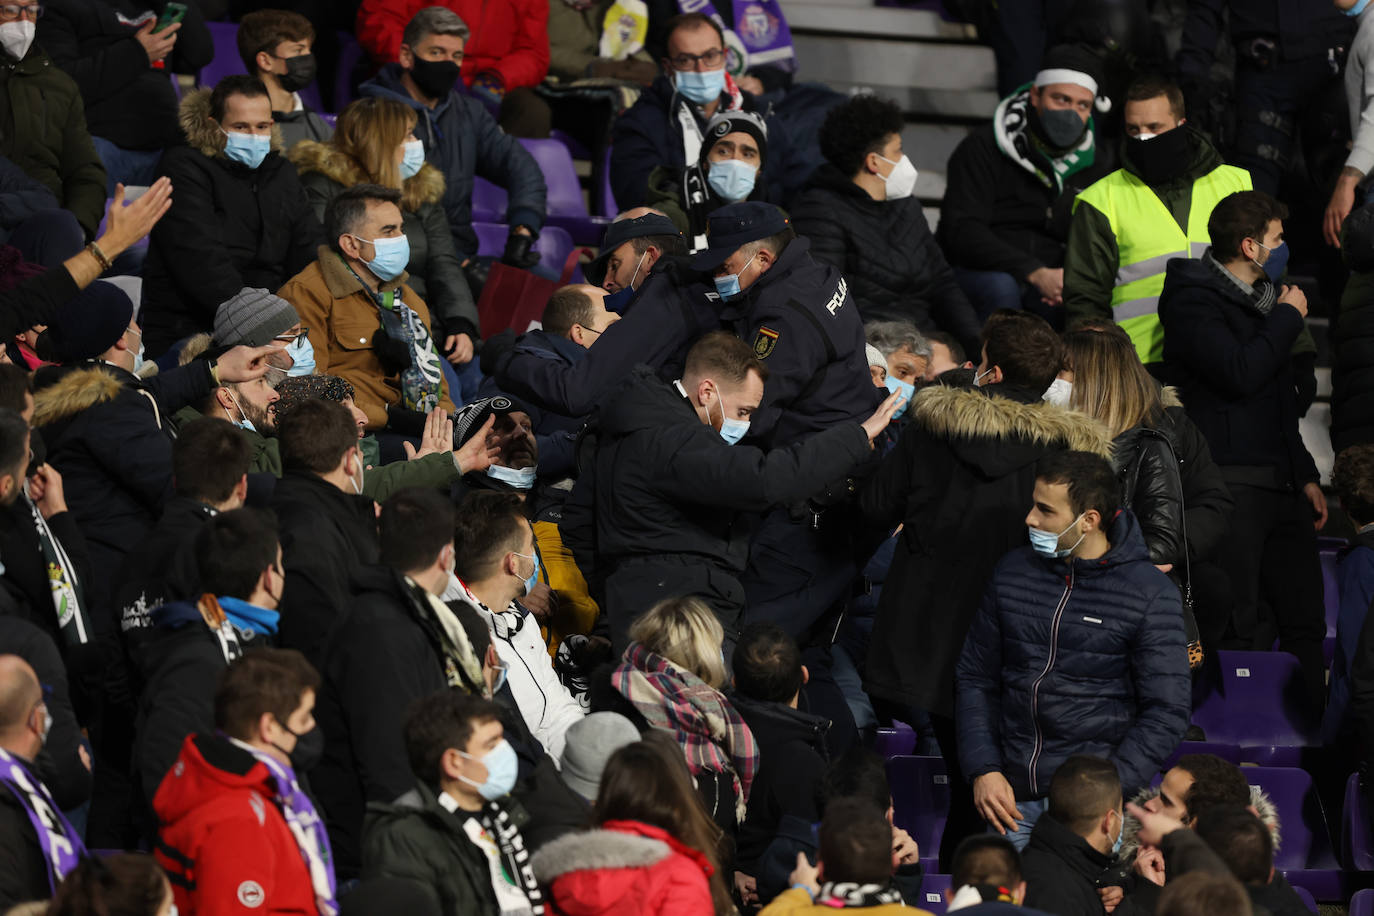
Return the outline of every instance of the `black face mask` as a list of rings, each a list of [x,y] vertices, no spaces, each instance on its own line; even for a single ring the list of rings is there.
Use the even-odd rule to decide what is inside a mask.
[[[322,757],[324,746],[324,737],[321,729],[317,726],[308,732],[299,734],[292,732],[297,739],[294,749],[288,754],[292,767],[298,775],[307,772],[317,765]]]
[[[30,433],[30,448],[32,456],[25,474],[26,479],[33,477],[39,467],[46,463],[46,448],[45,443],[39,430],[33,429]]]
[[[1147,140],[1130,137],[1125,139],[1126,153],[1140,178],[1150,186],[1166,184],[1185,172],[1192,160],[1192,145],[1190,131],[1180,126]]]
[[[451,60],[435,61],[421,60],[417,58],[414,62],[410,74],[417,87],[430,98],[442,99],[453,89],[460,75],[459,65]]]
[[[315,80],[317,73],[317,63],[313,52],[299,56],[285,59],[287,73],[277,75],[278,82],[283,89],[289,92],[296,92],[306,87]]]
[[[1050,147],[1059,151],[1066,151],[1075,147],[1082,141],[1087,125],[1080,115],[1070,109],[1050,110],[1043,113],[1031,106],[1028,113],[1031,128]]]

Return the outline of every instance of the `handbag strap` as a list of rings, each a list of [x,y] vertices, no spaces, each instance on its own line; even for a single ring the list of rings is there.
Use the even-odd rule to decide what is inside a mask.
[[[580,258],[585,254],[589,259],[593,257],[593,250],[588,247],[578,247],[571,250],[566,258],[559,282],[560,287],[569,284],[573,274],[578,265]]]

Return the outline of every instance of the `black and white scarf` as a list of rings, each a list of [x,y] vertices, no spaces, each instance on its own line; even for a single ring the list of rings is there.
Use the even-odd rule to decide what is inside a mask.
[[[1209,247],[1203,254],[1201,261],[1220,277],[1230,283],[1246,300],[1249,305],[1261,315],[1268,316],[1277,302],[1278,287],[1266,277],[1262,278],[1253,286],[1244,282],[1217,260]]]
[[[816,905],[834,908],[862,908],[904,903],[902,896],[894,885],[862,884],[851,882],[827,882],[821,886],[820,891],[814,901]]]

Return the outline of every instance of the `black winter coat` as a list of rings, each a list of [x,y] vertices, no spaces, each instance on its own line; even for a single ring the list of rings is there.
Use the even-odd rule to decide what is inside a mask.
[[[448,687],[437,622],[404,577],[385,567],[369,566],[357,570],[353,582],[354,594],[333,627],[319,667],[323,680],[315,716],[325,737],[324,755],[310,777],[323,808],[340,879],[356,876],[361,860],[361,837],[367,802],[391,802],[412,789],[415,781],[402,738],[403,713],[412,702]],[[283,612],[283,624],[291,612]]]
[[[100,137],[128,150],[156,150],[177,144],[181,138],[176,124],[178,99],[170,74],[195,74],[212,60],[215,50],[198,4],[188,4],[165,69],[154,69],[135,34],[147,21],[153,21],[166,3],[142,3],[137,0],[51,0],[38,24],[37,38],[56,64],[76,81],[85,103],[87,127],[93,137]]]
[[[285,576],[280,637],[282,646],[299,650],[319,669],[332,625],[349,604],[349,581],[355,570],[378,562],[379,551],[374,504],[369,498],[346,493],[312,473],[289,471],[275,486],[272,505],[278,519]]]
[[[170,602],[199,597],[200,578],[194,547],[196,537],[202,528],[217,512],[199,500],[177,495],[169,500],[151,532],[129,555],[116,590],[116,600],[121,632],[132,653],[136,654],[138,644],[152,627],[151,611]],[[180,751],[179,740],[172,756]]]
[[[661,377],[671,380],[680,376],[689,345],[707,332],[720,329],[719,307],[709,296],[715,289],[704,276],[689,269],[687,258],[661,257],[623,312],[622,319],[609,326],[582,359],[570,363],[553,360],[522,347],[498,358],[490,373],[500,384],[501,390],[568,417],[586,416],[629,377],[633,367],[643,364],[658,370]]]
[[[280,155],[280,137],[274,133],[273,150],[256,170],[226,158],[223,152],[225,137],[209,120],[209,90],[188,93],[181,103],[181,123],[189,145],[169,148],[162,157],[158,172],[171,178],[176,190],[171,208],[153,229],[143,275],[145,280],[142,323],[148,356],[159,356],[174,343],[193,334],[212,331],[217,307],[247,286],[274,292],[314,261],[324,234],[292,165]]]
[[[720,320],[744,341],[751,344],[770,372],[760,407],[751,415],[750,441],[768,447],[786,446],[837,424],[867,420],[880,401],[870,378],[861,313],[855,309],[846,278],[834,267],[811,256],[809,241],[799,238],[790,243],[770,269],[755,280],[742,294],[721,307]]]
[[[1209,559],[1229,530],[1229,522],[1234,502],[1220,469],[1214,461],[1206,439],[1189,417],[1172,389],[1166,389],[1164,393],[1165,410],[1161,426],[1173,446],[1179,465],[1185,503],[1185,514],[1189,557],[1194,562]]]
[[[26,498],[20,497],[7,507],[0,508],[0,556],[3,560],[3,586],[15,599],[17,615],[37,626],[47,634],[58,648],[64,645],[53,601],[53,593],[33,514],[33,508]],[[75,568],[67,572],[77,576],[83,584],[88,583],[92,573],[85,540],[71,511],[67,511],[46,519],[49,529],[66,551]]]
[[[756,864],[776,835],[782,816],[791,815],[810,822],[819,821],[822,811],[820,792],[828,763],[826,736],[830,723],[827,719],[778,703],[752,700],[734,693],[729,698],[753,734],[759,750],[760,764],[751,787],[745,821],[740,827],[736,850],[736,866],[744,873],[757,876]]]
[[[1027,543],[1025,516],[1031,504],[1036,462],[1049,452],[1070,448],[1109,456],[1110,444],[1106,428],[1086,416],[1042,402],[1041,393],[997,385],[972,390],[934,386],[918,391],[908,411],[910,418],[899,440],[860,493],[860,506],[870,521],[890,530],[900,521],[904,524],[879,604],[867,660],[865,688],[874,695],[952,718],[954,710],[954,669],[968,629],[996,562],[1008,551]]]
[[[52,896],[48,866],[35,831],[23,806],[7,787],[0,787],[0,851],[0,907],[6,912],[20,903],[45,900]]]
[[[811,240],[813,256],[843,272],[863,320],[908,320],[924,332],[939,330],[952,334],[969,355],[980,352],[980,324],[929,228],[920,201],[912,197],[895,201],[877,201],[832,165],[824,164],[797,198],[790,212],[797,232]]]
[[[208,364],[198,361],[141,382],[125,370],[104,364],[85,363],[41,369],[36,375],[34,426],[42,431],[50,463],[63,476],[66,498],[75,521],[85,537],[91,565],[86,594],[94,626],[103,631],[114,627],[113,586],[121,574],[127,553],[149,533],[171,491],[173,430],[169,418],[177,409],[207,397],[212,380]]]
[[[1045,797],[1057,766],[1074,753],[1096,754],[1114,762],[1127,791],[1146,786],[1182,738],[1189,722],[1191,693],[1181,600],[1176,586],[1152,565],[1133,515],[1123,509],[1110,525],[1108,553],[1096,560],[1046,559],[1027,546],[1012,551],[998,564],[966,639],[957,667],[957,718],[960,765],[966,779],[1000,770],[1022,800]]]
[[[1105,912],[1097,887],[1097,881],[1112,865],[1112,858],[1096,850],[1084,839],[1046,813],[1042,813],[1032,830],[1026,848],[1022,854],[1022,876],[1027,884],[1024,905],[1059,916],[1101,916]]]
[[[1062,268],[1073,204],[1078,194],[1111,170],[1098,164],[1070,176],[1062,190],[1050,187],[999,149],[990,123],[970,133],[958,146],[948,162],[946,191],[942,203],[936,236],[951,265],[972,270],[1005,272],[1023,283],[1036,268]],[[1097,163],[1109,158],[1100,144],[1096,151]]]
[[[1113,440],[1113,462],[1121,485],[1122,505],[1135,515],[1152,563],[1159,565],[1174,564],[1181,570],[1184,564],[1183,491],[1178,459],[1167,434],[1144,425],[1124,431]]]
[[[1246,482],[1275,489],[1299,488],[1319,479],[1318,471],[1299,434],[1300,411],[1296,387],[1292,344],[1304,327],[1303,318],[1293,306],[1277,302],[1268,316],[1258,312],[1237,287],[1209,265],[1210,251],[1201,260],[1177,259],[1169,261],[1158,310],[1165,333],[1164,360],[1189,416],[1206,437],[1216,464],[1226,467],[1250,469]]]
[[[1374,443],[1374,269],[1374,208],[1363,208],[1367,211],[1361,222],[1364,231],[1356,239],[1348,226],[1343,239],[1343,250],[1348,261],[1354,246],[1361,245],[1363,262],[1351,275],[1342,294],[1339,318],[1332,330],[1334,343],[1331,404],[1331,436],[1333,448],[1337,454],[1351,445]]]

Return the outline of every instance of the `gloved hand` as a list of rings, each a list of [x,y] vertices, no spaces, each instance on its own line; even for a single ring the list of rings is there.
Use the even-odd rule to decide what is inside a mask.
[[[498,72],[489,70],[478,73],[474,78],[470,88],[471,93],[489,108],[499,108],[506,91],[503,77]]]
[[[480,371],[487,376],[496,376],[508,360],[516,345],[516,332],[512,329],[508,328],[488,338],[482,342],[479,363]]]
[[[490,258],[478,257],[473,257],[462,268],[474,300],[479,300],[489,275],[491,262]]]
[[[508,237],[507,242],[501,260],[504,264],[523,269],[528,269],[539,263],[539,255],[530,249],[537,236],[533,234],[529,235],[519,234],[512,231]]]

